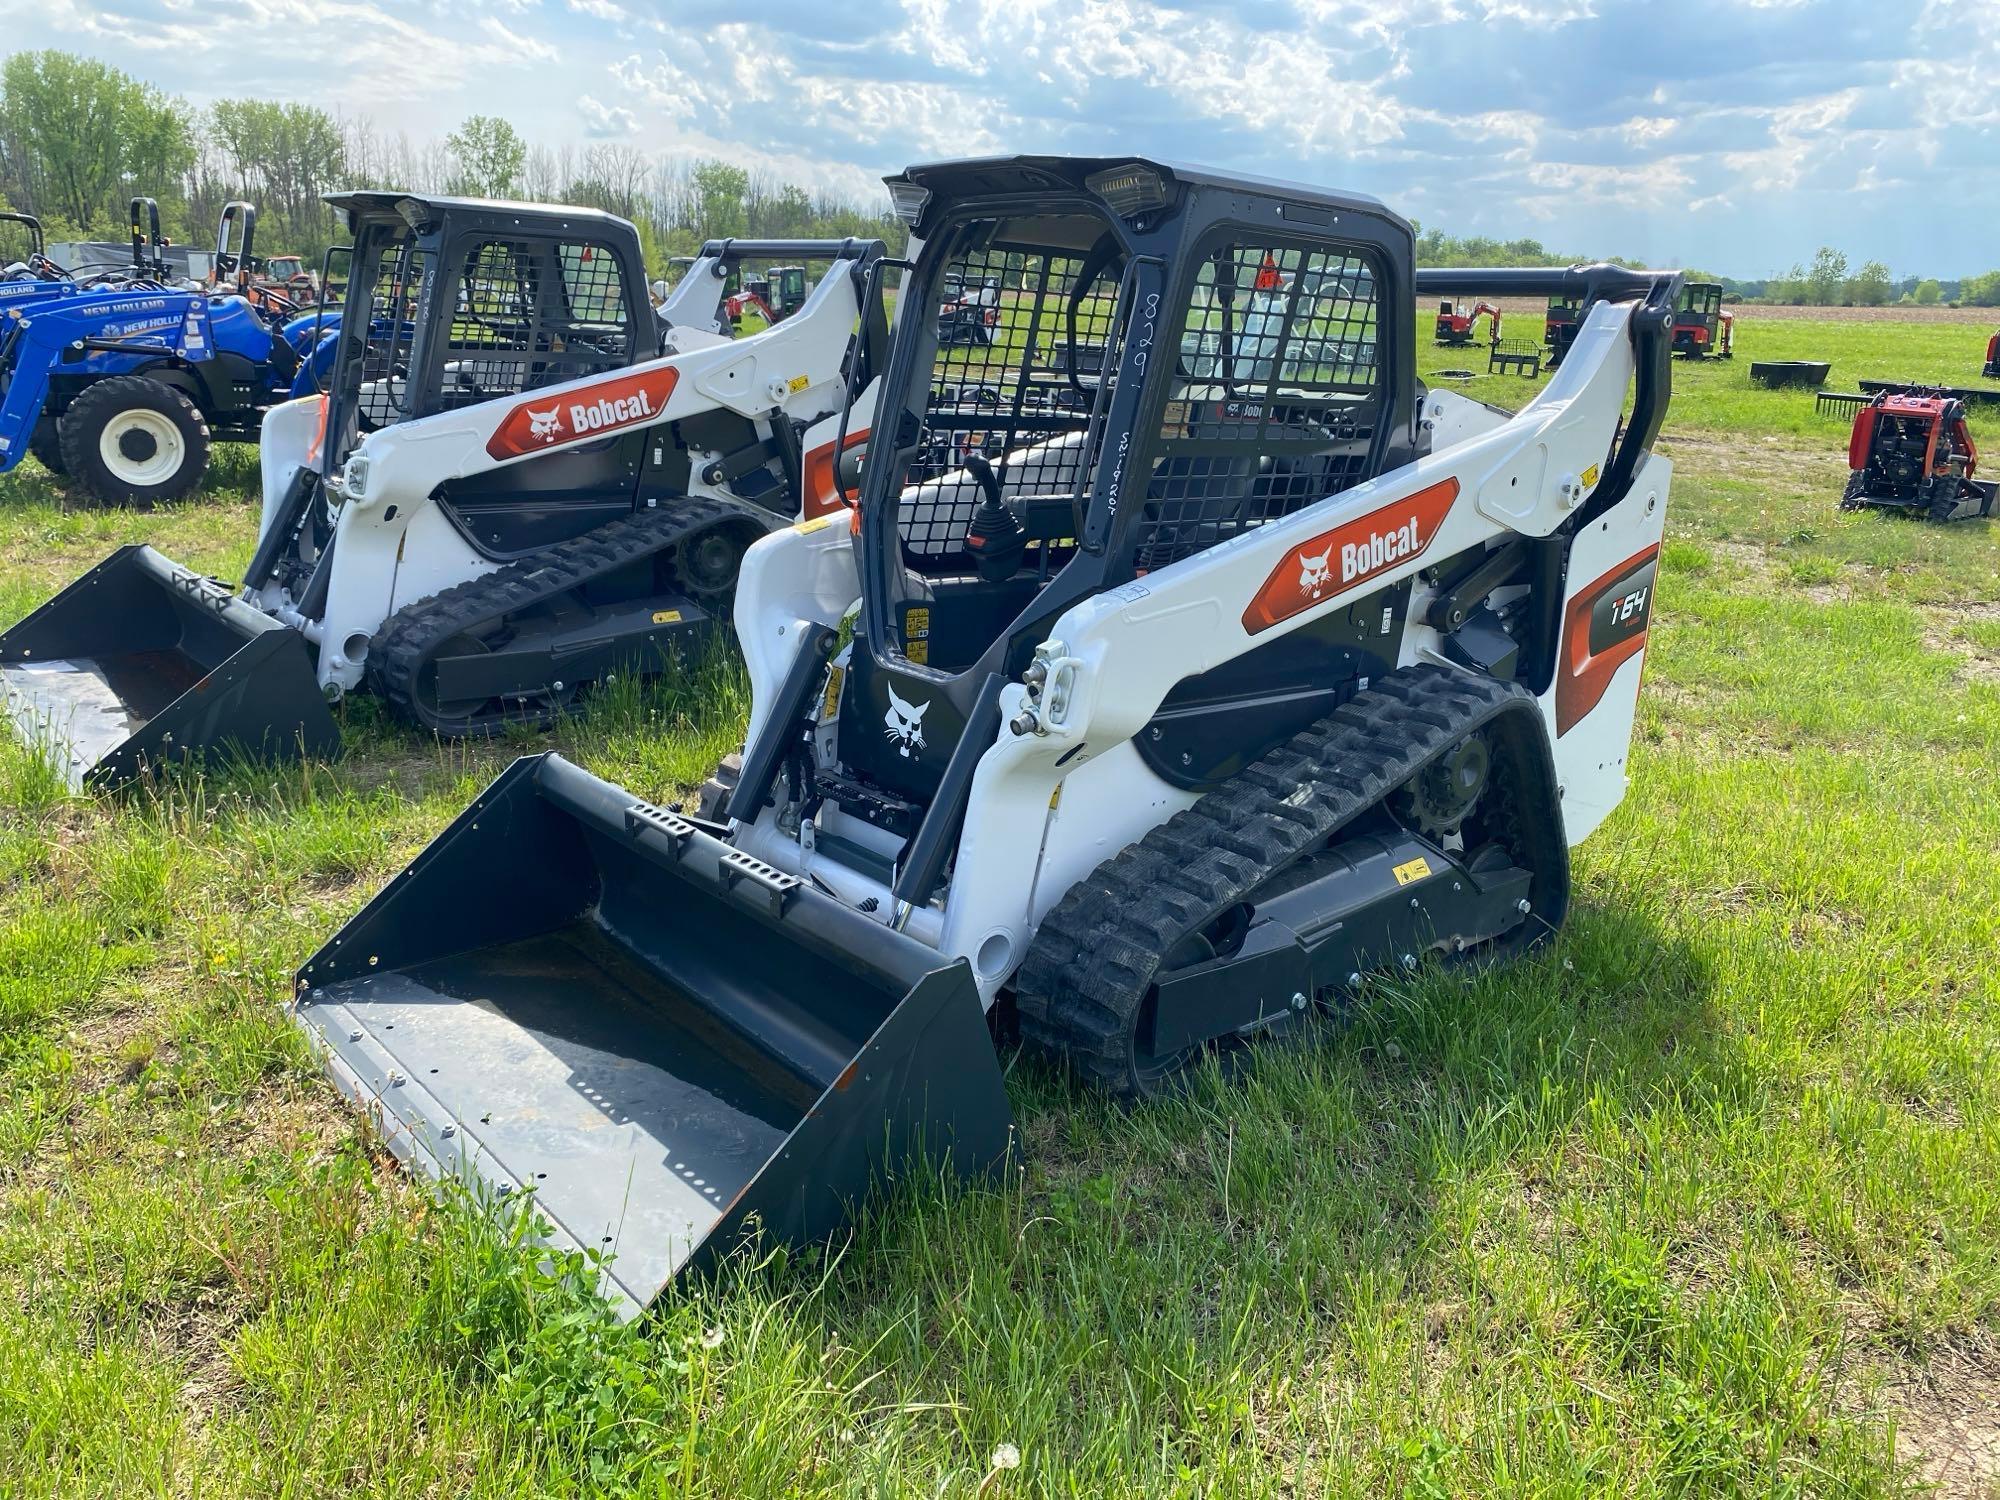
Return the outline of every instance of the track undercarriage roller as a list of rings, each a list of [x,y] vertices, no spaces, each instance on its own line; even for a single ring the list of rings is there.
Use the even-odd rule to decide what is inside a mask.
[[[725,627],[743,554],[754,540],[781,523],[781,518],[741,501],[690,498],[615,522],[406,607],[391,617],[370,647],[369,670],[376,689],[397,709],[440,736],[491,735],[512,726],[544,727],[575,705],[591,686],[620,671],[650,676],[669,664],[672,646],[693,631]]]
[[[1532,698],[1517,687],[1435,669],[1421,669],[1384,679],[1308,731],[1272,752],[1079,882],[1044,920],[1015,984],[1024,1035],[1062,1054],[1091,1080],[1122,1094],[1150,1094],[1211,1046],[1287,1023],[1319,996],[1351,989],[1370,970],[1415,968],[1427,951],[1453,957],[1508,953],[1555,929],[1567,904],[1568,859],[1545,732]]]

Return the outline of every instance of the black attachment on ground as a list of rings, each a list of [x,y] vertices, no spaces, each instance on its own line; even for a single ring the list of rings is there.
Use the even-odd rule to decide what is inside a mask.
[[[1493,343],[1489,352],[1489,373],[1511,373],[1532,379],[1538,378],[1541,372],[1544,346],[1531,340],[1507,339]]]
[[[734,849],[690,822],[550,755],[519,760],[297,974],[297,1016],[343,1090],[378,1116],[382,1140],[405,1161],[438,1176],[463,1176],[506,1198],[528,1189],[555,1245],[603,1253],[601,1288],[632,1316],[683,1270],[706,1266],[759,1230],[770,1243],[804,1242],[832,1232],[873,1184],[939,1162],[966,1176],[996,1164],[1012,1140],[1007,1097],[970,969]]]
[[[1818,388],[1828,379],[1831,363],[1822,361],[1787,360],[1783,361],[1755,361],[1750,366],[1751,382],[1773,389],[1797,387]]]
[[[231,752],[282,758],[335,753],[340,739],[315,677],[312,655],[305,637],[232,596],[224,586],[169,561],[147,546],[123,547],[0,637],[0,696],[25,741],[47,747],[71,786],[116,787],[166,762]]]

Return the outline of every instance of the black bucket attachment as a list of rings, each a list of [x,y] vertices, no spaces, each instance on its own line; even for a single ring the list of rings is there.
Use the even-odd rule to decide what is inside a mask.
[[[970,970],[549,753],[517,762],[299,972],[296,1014],[340,1087],[369,1111],[386,1143],[410,1167],[483,1185],[503,1198],[530,1189],[557,1245],[605,1253],[601,1289],[629,1315],[643,1308],[683,1269],[706,1264],[754,1230],[790,1244],[830,1235],[871,1184],[913,1161],[945,1161],[965,1176],[987,1169],[1007,1152],[1012,1128],[1003,1082]]]
[[[168,761],[223,751],[276,758],[334,753],[340,738],[317,681],[306,637],[234,597],[220,584],[173,563],[146,545],[123,547],[0,637],[0,694],[19,733],[32,743],[49,745],[73,787],[112,788]]]

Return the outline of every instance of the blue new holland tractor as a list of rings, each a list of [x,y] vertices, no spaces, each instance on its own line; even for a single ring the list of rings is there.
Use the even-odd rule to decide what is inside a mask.
[[[101,504],[142,506],[186,496],[201,483],[213,438],[256,442],[264,409],[314,389],[314,372],[329,358],[336,320],[305,312],[281,321],[252,305],[247,291],[256,210],[244,202],[227,205],[218,228],[215,277],[209,285],[170,285],[160,262],[156,217],[152,261],[144,257],[136,200],[133,219],[134,264],[129,275],[94,287],[66,281],[30,264],[41,291],[0,298],[0,474],[12,470],[29,451],[87,497]]]

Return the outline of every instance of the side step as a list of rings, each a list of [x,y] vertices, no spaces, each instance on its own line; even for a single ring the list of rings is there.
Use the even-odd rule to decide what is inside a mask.
[[[303,636],[231,595],[225,588],[140,544],[123,547],[0,637],[0,698],[19,733],[31,743],[50,746],[72,787],[113,788],[169,761],[224,751],[279,758],[336,754],[340,737],[317,683],[309,644]]]
[[[683,1270],[706,1264],[757,1228],[783,1242],[829,1235],[871,1184],[915,1159],[945,1159],[961,1175],[983,1171],[1007,1153],[1012,1126],[1000,1071],[968,965],[954,962],[552,754],[520,759],[298,973],[296,1013],[337,1084],[371,1114],[388,1146],[411,1168],[481,1183],[503,1196],[530,1189],[558,1244],[604,1252],[603,1292],[634,1315]]]

